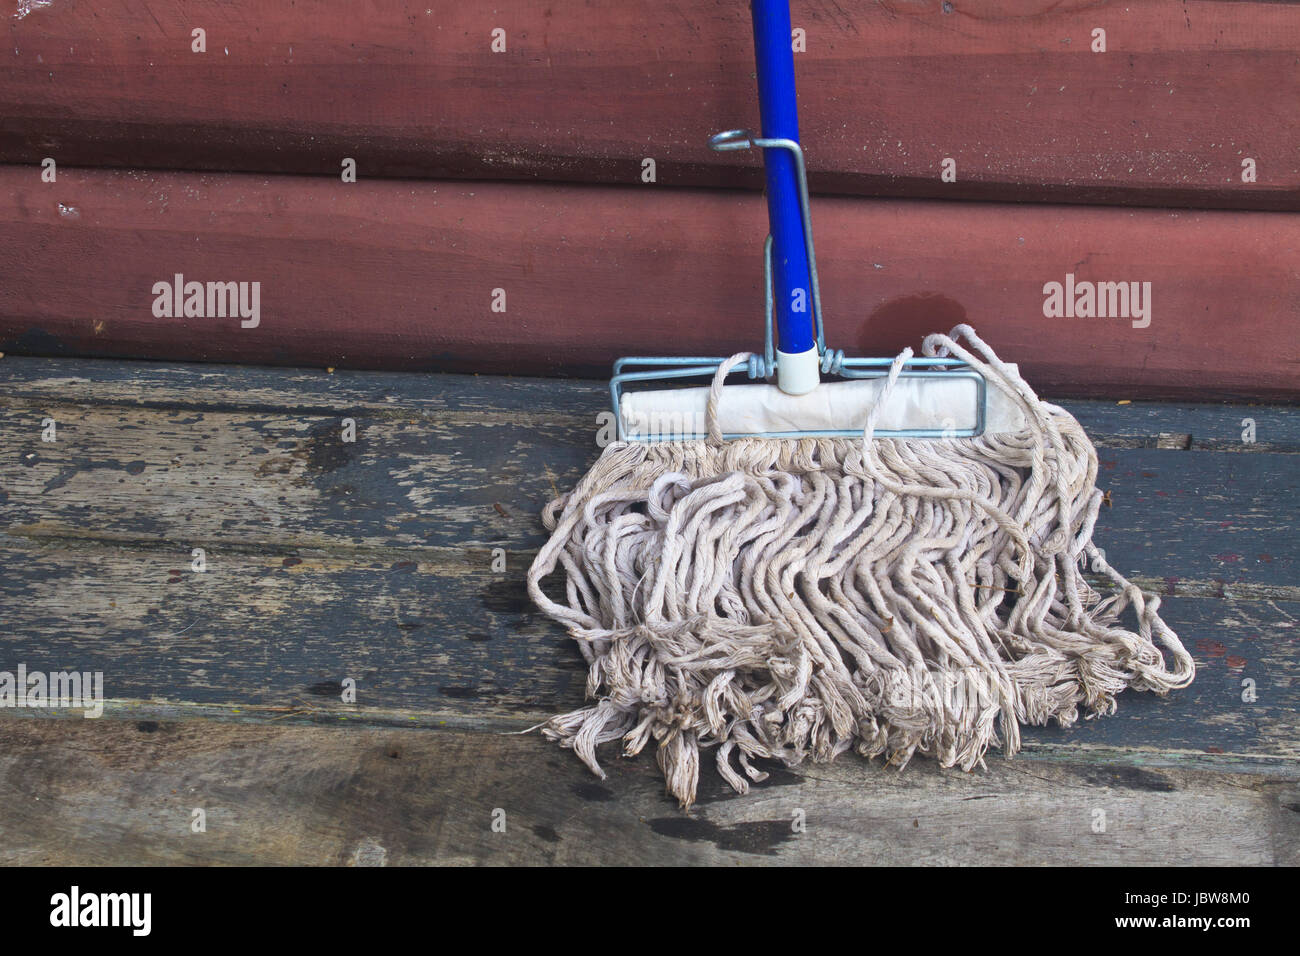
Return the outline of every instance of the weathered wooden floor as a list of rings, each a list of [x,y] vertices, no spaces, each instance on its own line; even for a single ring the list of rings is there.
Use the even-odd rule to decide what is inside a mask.
[[[521,579],[542,534],[539,507],[589,466],[605,391],[602,383],[0,358],[0,669],[103,671],[107,703],[104,719],[0,709],[0,863],[498,863],[745,862],[1300,863],[1300,545],[1296,542],[1300,415],[1274,406],[1066,403],[1095,437],[1111,502],[1095,537],[1113,565],[1164,596],[1164,613],[1199,662],[1195,685],[1164,700],[1126,693],[1115,716],[1070,729],[1026,729],[1024,754],[969,775],[916,761],[901,775],[855,757],[781,773],[746,797],[733,797],[708,764],[699,806],[687,816],[665,795],[650,753],[630,762],[609,755],[605,783],[539,736],[509,734],[583,700],[584,668],[563,632],[531,609]],[[206,832],[192,833],[193,810],[205,810]],[[340,701],[346,681],[356,682],[356,704]],[[355,422],[356,442],[340,440],[347,418]],[[1243,442],[1243,419],[1254,420],[1255,442]],[[492,570],[495,548],[504,549],[505,571]],[[199,547],[207,570],[191,570]]]

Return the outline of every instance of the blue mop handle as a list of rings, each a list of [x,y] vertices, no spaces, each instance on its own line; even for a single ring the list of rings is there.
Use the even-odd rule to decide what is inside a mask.
[[[803,230],[798,180],[794,158],[787,149],[772,148],[764,150],[769,220],[772,239],[774,314],[778,350],[785,353],[804,353],[815,347],[810,271]],[[783,138],[798,142],[799,137],[790,16],[788,0],[751,0],[762,129],[763,138]]]

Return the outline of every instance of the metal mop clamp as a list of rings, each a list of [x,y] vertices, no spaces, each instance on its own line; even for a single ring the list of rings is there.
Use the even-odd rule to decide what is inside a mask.
[[[759,148],[764,151],[770,231],[764,243],[765,350],[727,374],[746,373],[750,379],[772,382],[787,396],[805,395],[818,389],[821,375],[836,375],[845,380],[884,379],[895,360],[891,358],[853,358],[826,347],[803,151],[799,142],[788,0],[753,0],[752,12],[763,137],[742,129],[715,134],[708,143],[715,152]],[[875,428],[877,437],[921,438],[968,437],[983,434],[987,417],[987,392],[985,378],[961,359],[913,356],[904,362],[900,380],[964,380],[973,406],[967,426]],[[624,385],[714,376],[726,359],[694,357],[625,357],[615,361],[610,387],[619,440],[656,440],[629,429],[624,401]],[[726,440],[743,437],[849,437],[862,433],[860,428],[791,429],[723,433]],[[675,434],[673,440],[703,438],[703,434]]]

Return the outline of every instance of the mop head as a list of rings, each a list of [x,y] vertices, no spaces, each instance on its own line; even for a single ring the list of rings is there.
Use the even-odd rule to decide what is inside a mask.
[[[695,800],[702,749],[714,747],[717,770],[738,793],[767,776],[753,760],[826,761],[851,748],[901,767],[917,752],[970,771],[993,745],[1017,752],[1020,724],[1062,724],[1115,711],[1115,696],[1127,687],[1163,694],[1192,682],[1193,660],[1158,614],[1160,602],[1111,568],[1090,541],[1100,508],[1096,451],[1075,418],[1038,397],[968,326],[925,338],[925,355],[958,357],[979,371],[1004,403],[1019,410],[1020,430],[965,438],[911,439],[871,437],[910,349],[895,361],[859,438],[722,439],[717,416],[727,369],[747,356],[734,356],[715,378],[709,398],[709,440],[611,444],[574,491],[551,502],[542,515],[551,536],[527,573],[530,596],[544,612],[567,628],[589,664],[587,694],[595,703],[549,720],[542,733],[570,748],[600,777],[597,746],[620,738],[627,757],[654,741],[668,789],[687,808]],[[1103,597],[1084,580],[1086,568],[1112,583]]]

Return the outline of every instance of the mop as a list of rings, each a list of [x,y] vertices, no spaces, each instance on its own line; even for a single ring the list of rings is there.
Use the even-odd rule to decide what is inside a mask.
[[[625,358],[616,363],[610,389],[619,434],[575,489],[548,504],[542,518],[551,534],[527,573],[528,591],[540,610],[566,627],[588,663],[587,706],[547,721],[542,733],[571,749],[601,778],[597,747],[618,739],[629,757],[653,742],[668,791],[688,808],[696,798],[702,750],[713,748],[718,773],[740,794],[768,775],[756,761],[826,761],[850,749],[901,768],[918,752],[967,771],[982,765],[990,747],[1019,750],[1021,725],[1061,724],[1111,712],[1125,687],[1163,694],[1192,682],[1194,662],[1159,614],[1160,599],[1129,583],[1091,542],[1101,503],[1095,447],[1070,413],[1043,400],[966,325],[924,338],[920,357],[909,348],[892,358],[851,358],[825,346],[804,166],[798,135],[787,0],[754,0],[752,5],[763,136],[732,130],[712,138],[714,149],[763,149],[771,232],[764,245],[767,316],[765,351],[722,358]],[[1084,576],[1089,569],[1109,584],[1101,594]],[[709,385],[669,387],[679,380],[704,377]],[[762,384],[726,385],[733,373]]]

